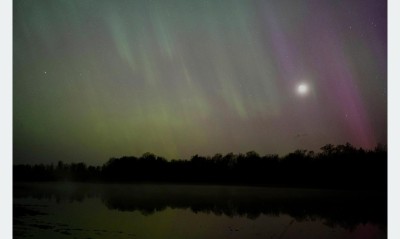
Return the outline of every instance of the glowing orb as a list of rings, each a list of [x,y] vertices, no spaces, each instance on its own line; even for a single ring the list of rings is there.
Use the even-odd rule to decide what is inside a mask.
[[[297,93],[300,95],[307,95],[308,91],[309,93],[309,88],[307,84],[303,83],[302,83],[298,85],[297,88]]]

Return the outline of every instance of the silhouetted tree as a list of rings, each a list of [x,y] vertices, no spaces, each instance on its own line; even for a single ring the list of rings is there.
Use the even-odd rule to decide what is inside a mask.
[[[387,155],[386,146],[380,144],[373,150],[367,151],[361,148],[358,149],[347,143],[343,145],[336,145],[328,144],[322,147],[320,153],[304,150],[297,150],[282,157],[275,155],[269,155],[261,156],[254,151],[250,151],[245,154],[237,154],[229,153],[225,155],[219,154],[209,157],[194,155],[188,160],[174,160],[168,161],[164,158],[148,152],[138,158],[133,156],[124,156],[120,158],[112,158],[100,167],[88,166],[83,163],[72,163],[68,164],[61,161],[55,166],[51,165],[14,165],[14,181],[84,181],[125,182],[161,182],[194,183],[241,184],[279,186],[305,187],[344,188],[372,188],[386,190],[387,180]]]

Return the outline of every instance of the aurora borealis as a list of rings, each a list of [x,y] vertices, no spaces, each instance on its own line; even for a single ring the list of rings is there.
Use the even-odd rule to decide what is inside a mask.
[[[330,1],[326,0],[278,1],[208,1],[136,0],[132,1],[80,0],[15,0],[13,16],[13,142],[14,163],[69,161],[83,161],[94,164],[104,163],[109,157],[125,155],[140,155],[147,151],[170,158],[187,158],[194,154],[209,155],[228,152],[241,153],[254,150],[261,154],[270,153],[286,154],[296,149],[317,150],[326,143],[338,144],[348,142],[358,147],[372,148],[378,143],[387,143],[387,24],[386,1],[376,0]],[[307,93],[298,93],[299,86],[307,86]]]

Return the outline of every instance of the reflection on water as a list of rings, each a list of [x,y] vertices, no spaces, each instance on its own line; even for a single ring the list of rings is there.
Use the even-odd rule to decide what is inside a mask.
[[[246,187],[220,186],[156,185],[114,185],[42,183],[40,184],[18,184],[14,186],[14,238],[21,238],[148,238],[320,238],[386,238],[386,197],[375,192],[351,192],[327,190],[285,189]]]

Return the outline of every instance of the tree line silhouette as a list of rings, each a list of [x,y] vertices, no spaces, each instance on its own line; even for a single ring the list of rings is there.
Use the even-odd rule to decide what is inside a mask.
[[[141,157],[129,156],[118,158],[112,158],[101,166],[88,166],[84,163],[64,163],[60,161],[55,165],[14,165],[13,177],[15,182],[26,181],[67,181],[90,182],[113,182],[117,183],[130,182],[184,183],[197,184],[224,184],[247,185],[306,187],[329,188],[358,188],[386,190],[387,180],[387,148],[379,144],[374,150],[365,150],[361,148],[356,148],[348,143],[343,145],[336,145],[328,144],[322,147],[320,153],[304,150],[297,150],[282,157],[273,154],[261,156],[253,151],[242,154],[216,154],[210,157],[195,155],[189,160],[174,160],[168,161],[164,158],[150,153],[145,153]]]

